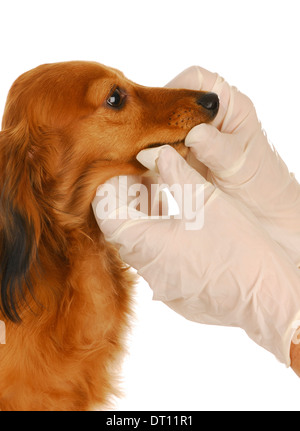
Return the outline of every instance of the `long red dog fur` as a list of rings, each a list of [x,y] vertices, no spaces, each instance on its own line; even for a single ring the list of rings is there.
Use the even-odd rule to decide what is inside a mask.
[[[214,114],[196,103],[204,92],[181,89],[151,88],[138,85],[125,78],[121,72],[96,63],[80,61],[42,65],[20,76],[9,91],[0,134],[0,320],[5,323],[6,344],[0,344],[0,410],[86,410],[106,407],[112,394],[118,394],[118,366],[124,350],[126,332],[130,323],[134,278],[127,266],[121,261],[115,248],[106,242],[95,221],[91,206],[97,187],[113,176],[142,173],[144,168],[134,158],[140,150],[158,144],[172,144],[184,155],[186,151],[183,142],[190,129],[197,124],[210,121]],[[108,101],[116,101],[116,107]]]

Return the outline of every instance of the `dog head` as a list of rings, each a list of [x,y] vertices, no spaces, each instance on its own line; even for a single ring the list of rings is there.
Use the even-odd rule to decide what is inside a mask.
[[[162,144],[178,145],[183,142],[189,130],[197,124],[212,121],[218,112],[219,103],[217,94],[180,89],[152,88],[138,85],[129,80],[119,71],[93,62],[67,62],[40,66],[26,73],[16,80],[10,91],[3,119],[3,129],[12,128],[25,121],[29,127],[32,134],[52,132],[61,136],[63,143],[69,142],[67,148],[57,148],[57,151],[71,151],[88,160],[106,160],[120,163],[133,161],[137,153],[144,148]],[[38,155],[45,147],[39,148],[40,142],[31,142],[29,153]]]
[[[0,267],[2,310],[11,320],[18,320],[17,301],[22,299],[24,282],[30,290],[31,281],[29,275],[41,244],[55,256],[63,256],[67,249],[66,240],[67,232],[73,232],[76,228],[83,230],[91,211],[91,203],[98,185],[115,175],[139,173],[141,168],[135,157],[140,150],[163,144],[172,144],[183,156],[186,151],[184,140],[191,128],[200,123],[213,121],[218,111],[219,103],[216,94],[182,89],[151,88],[138,85],[127,79],[120,71],[92,62],[67,62],[42,65],[20,76],[12,86],[7,99],[0,136]]]

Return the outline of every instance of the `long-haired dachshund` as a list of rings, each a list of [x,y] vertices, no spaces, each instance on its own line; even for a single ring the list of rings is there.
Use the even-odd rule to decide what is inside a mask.
[[[6,344],[0,344],[0,410],[88,410],[96,407],[105,408],[111,395],[116,393],[115,368],[123,351],[124,339],[130,318],[133,277],[119,257],[117,251],[105,241],[95,221],[91,206],[97,187],[113,176],[142,173],[143,168],[134,158],[141,149],[163,144],[171,144],[184,155],[185,149],[183,142],[190,129],[198,123],[212,121],[218,110],[218,99],[215,94],[181,89],[151,88],[140,86],[125,78],[121,72],[96,63],[78,61],[42,65],[20,76],[11,87],[7,100],[0,135],[0,320],[5,323]]]

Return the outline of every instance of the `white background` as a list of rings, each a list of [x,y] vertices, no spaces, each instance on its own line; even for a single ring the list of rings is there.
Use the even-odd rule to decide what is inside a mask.
[[[92,1],[62,0],[56,1],[11,0],[0,2],[0,109],[1,117],[9,86],[21,73],[42,63],[70,60],[94,60],[120,69],[131,79],[143,85],[162,86],[182,70],[191,65],[198,64],[210,70],[218,72],[252,99],[270,139],[290,168],[299,177],[300,136],[299,132],[300,68],[299,56],[300,28],[299,22],[300,10],[299,0],[204,0],[161,0],[141,1],[135,0]],[[137,289],[136,304],[136,316],[129,342],[129,353],[122,367],[123,398],[115,401],[115,408],[122,410],[300,410],[300,381],[291,370],[282,365],[269,353],[254,344],[242,330],[193,324],[176,315],[161,303],[152,302],[150,288],[141,280]]]

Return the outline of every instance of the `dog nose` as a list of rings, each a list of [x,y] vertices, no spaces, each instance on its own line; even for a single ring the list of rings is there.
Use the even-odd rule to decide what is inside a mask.
[[[197,104],[210,111],[211,111],[216,114],[218,112],[219,106],[219,99],[217,94],[210,92],[203,95],[199,98],[197,100]]]

